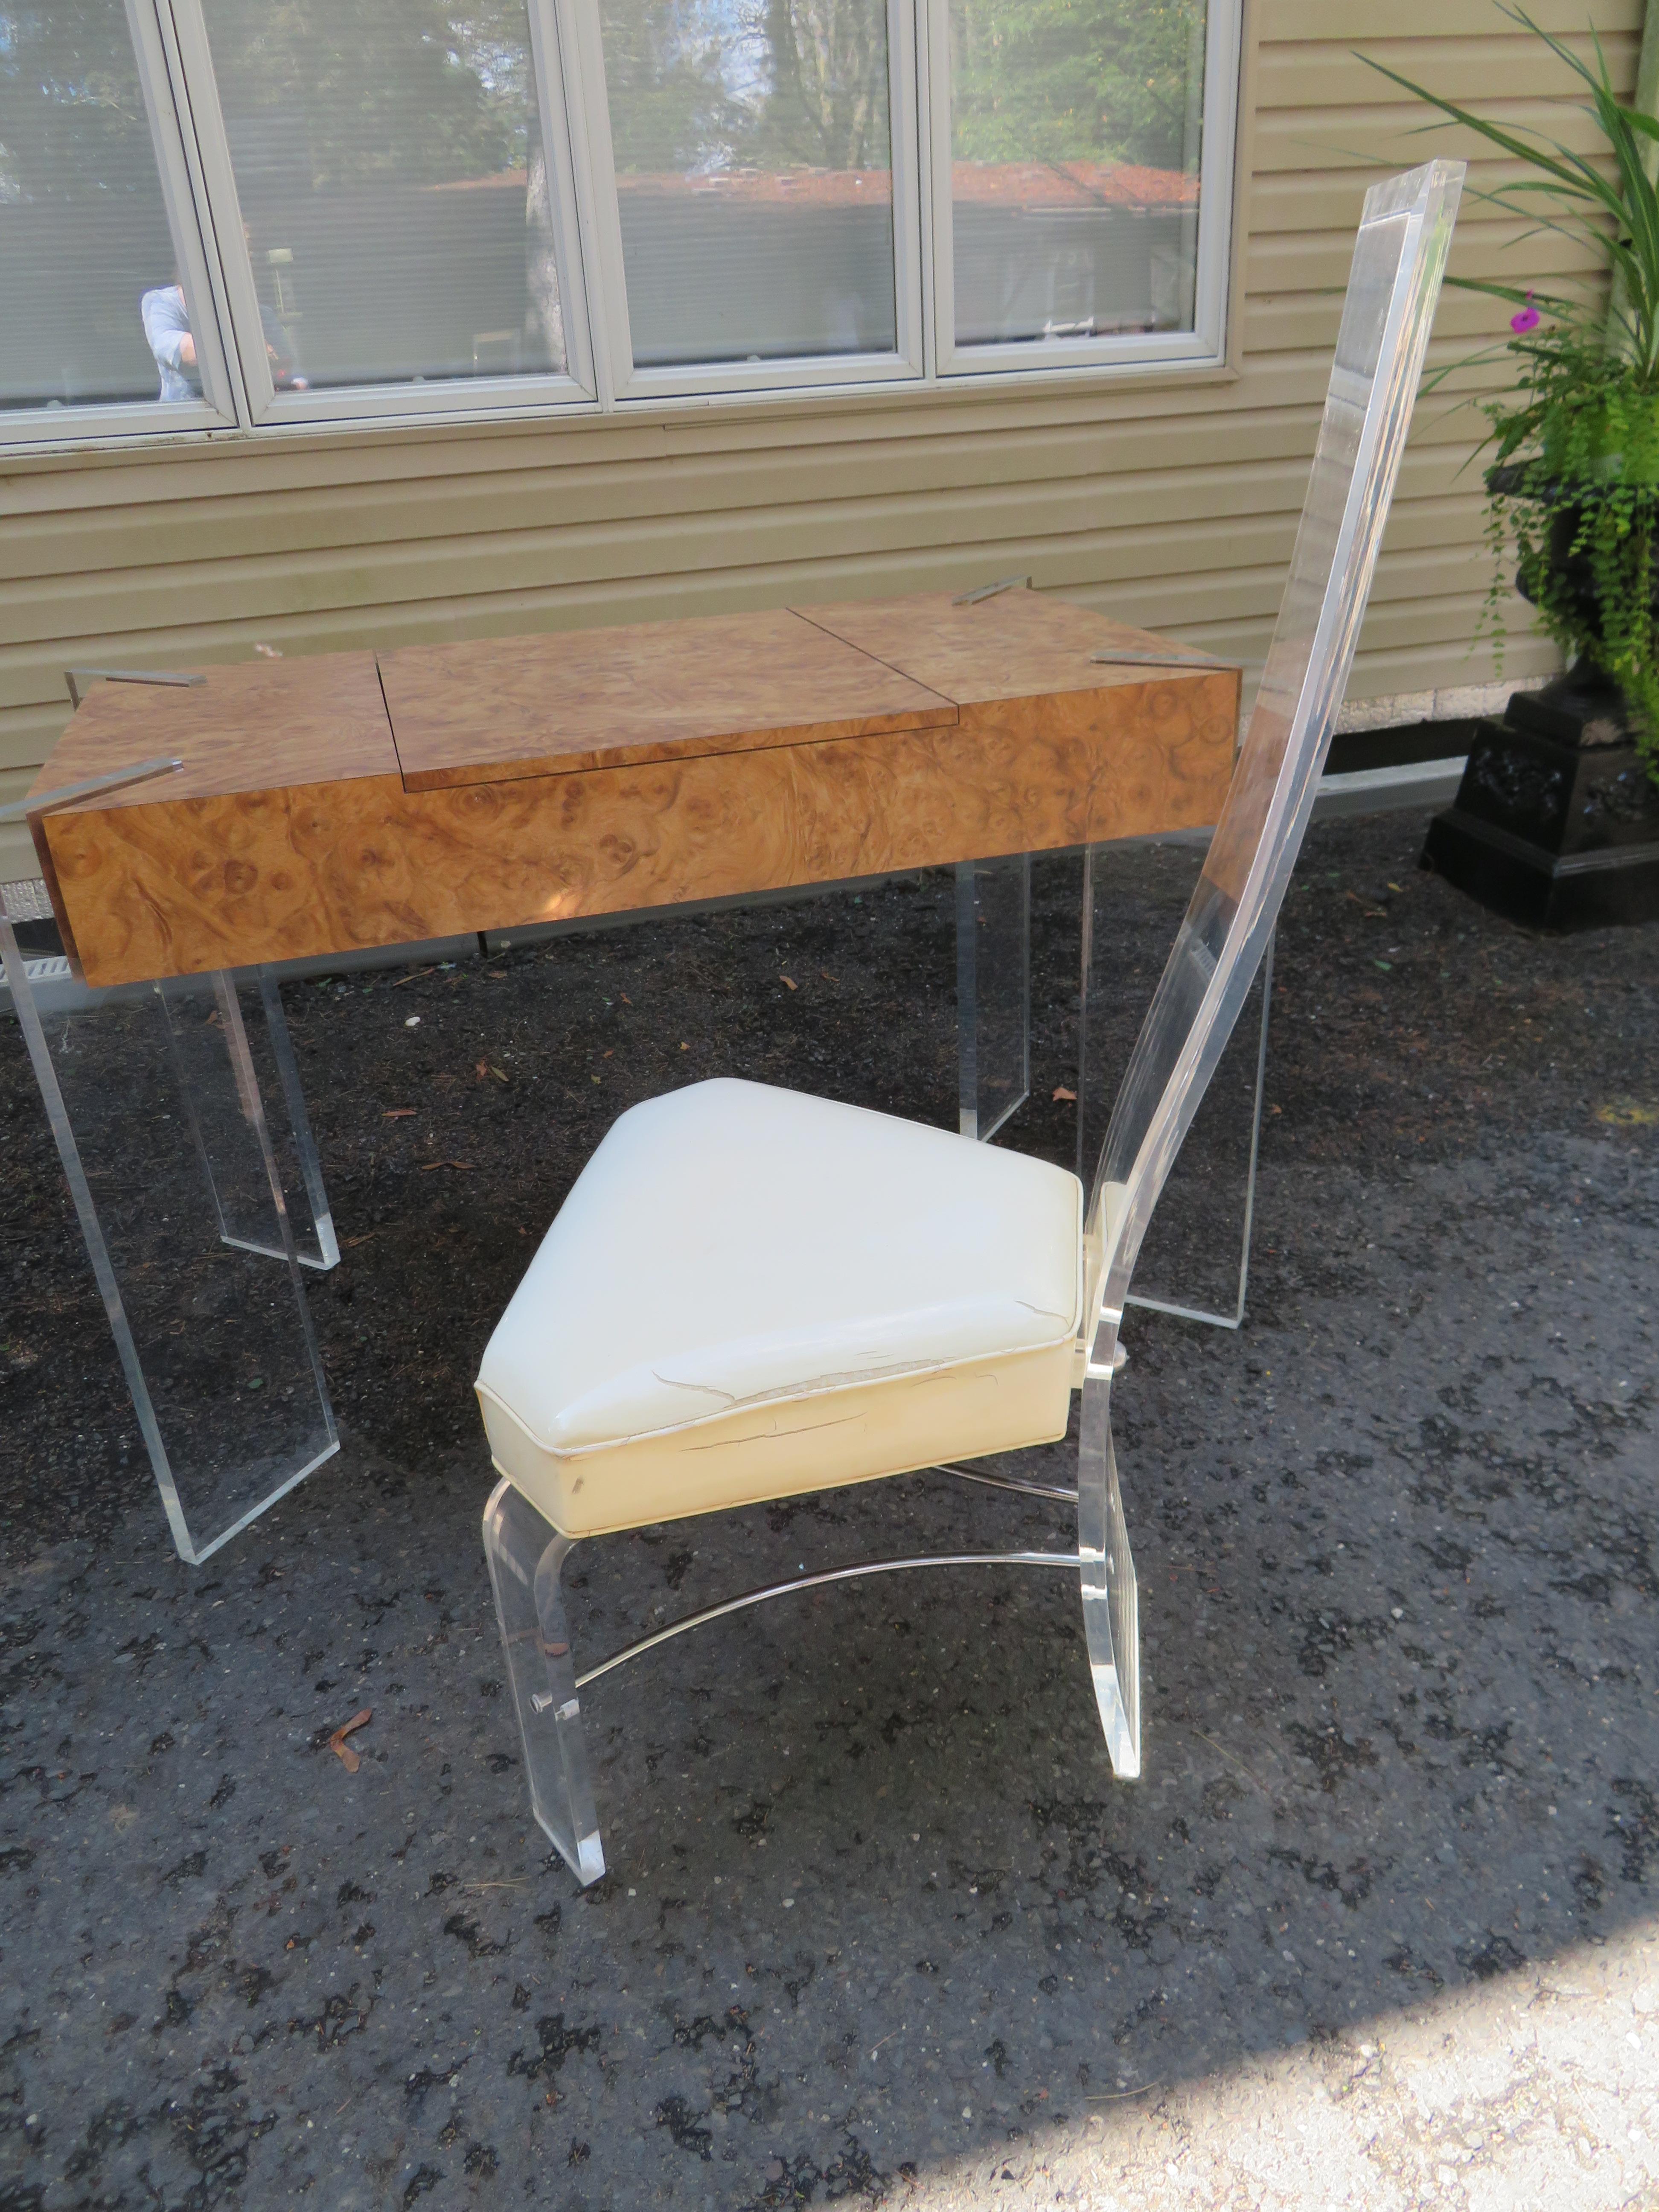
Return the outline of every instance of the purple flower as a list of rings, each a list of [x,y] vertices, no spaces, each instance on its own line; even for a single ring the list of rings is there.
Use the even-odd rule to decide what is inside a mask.
[[[1529,292],[1527,296],[1527,304],[1510,319],[1510,329],[1517,334],[1524,334],[1538,327],[1541,319],[1540,312],[1531,304],[1533,296]]]

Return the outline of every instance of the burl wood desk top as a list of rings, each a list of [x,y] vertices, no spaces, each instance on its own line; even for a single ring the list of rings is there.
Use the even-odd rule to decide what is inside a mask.
[[[822,882],[1209,824],[1217,819],[1231,771],[1239,700],[1237,670],[1092,661],[1102,648],[1146,654],[1182,649],[1047,595],[1016,590],[960,606],[944,595],[216,667],[191,689],[102,683],[88,693],[34,786],[42,792],[167,752],[185,760],[176,775],[34,819],[33,835],[72,959],[94,986]]]

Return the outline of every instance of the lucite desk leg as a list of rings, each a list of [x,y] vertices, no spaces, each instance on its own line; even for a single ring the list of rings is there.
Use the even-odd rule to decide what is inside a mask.
[[[959,1132],[984,1142],[991,1139],[1030,1094],[1030,855],[1024,854],[957,864],[956,873],[959,1068]]]
[[[285,1109],[285,1144],[278,1133],[275,1113],[270,1115],[279,1175],[288,1194],[300,1265],[325,1273],[339,1264],[340,1250],[323,1175],[319,1152],[311,1127],[295,1052],[284,1013],[279,985],[268,967],[258,970],[258,989],[264,1036],[276,1083],[261,1082],[267,1096],[279,1095]]]
[[[41,1018],[11,927],[0,920],[0,947],[15,1011],[174,1542],[186,1561],[201,1562],[339,1448],[246,1031],[228,978],[198,978],[136,991],[111,990]],[[227,1246],[220,1225],[227,1216],[252,1231],[246,1245]]]
[[[1235,1331],[1244,1321],[1271,1010],[1273,946],[1271,939],[1253,988],[1259,1000],[1259,1018],[1242,1016],[1170,1178],[1141,1253],[1129,1304]],[[1079,1029],[1078,1172],[1091,1185],[1115,1085],[1188,896],[1202,849],[1173,839],[1165,844],[1099,848],[1085,853]],[[1156,950],[1157,963],[1141,975],[1112,963],[1111,908],[1121,902]],[[1237,1252],[1236,1277],[1229,1255]]]
[[[261,969],[255,979],[222,974],[211,979],[228,1040],[234,1025],[237,1054],[248,1068],[253,1091],[261,1100],[279,1101],[285,1113],[265,1112],[265,1125],[289,1216],[297,1263],[324,1273],[338,1264],[339,1248],[278,986],[266,969]],[[289,1255],[282,1244],[273,1240],[269,1194],[262,1181],[238,1190],[227,1185],[194,1109],[191,1072],[180,1061],[179,1073],[185,1103],[219,1221],[219,1233],[226,1244],[283,1262]],[[178,988],[170,981],[161,988],[171,997]]]

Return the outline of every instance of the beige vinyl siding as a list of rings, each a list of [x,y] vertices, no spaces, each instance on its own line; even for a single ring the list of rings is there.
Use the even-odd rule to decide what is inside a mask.
[[[1484,0],[1262,0],[1248,14],[1231,374],[1095,385],[703,407],[648,417],[246,438],[0,462],[0,798],[22,793],[68,715],[61,671],[74,663],[177,667],[247,657],[258,641],[291,653],[946,587],[1029,571],[1038,586],[1260,665],[1297,520],[1367,164],[1405,167],[1436,151],[1474,153],[1454,131],[1410,136],[1424,112],[1354,58],[1356,46],[1493,117],[1542,124],[1580,146],[1591,139],[1554,60]],[[1419,406],[1350,692],[1356,698],[1491,680],[1492,651],[1476,638],[1490,576],[1473,416],[1442,392]],[[1546,282],[1575,262],[1559,240],[1514,241],[1521,227],[1466,199],[1452,264],[1461,273]],[[1643,0],[1540,0],[1539,20],[1587,52],[1593,22],[1621,88],[1634,84]],[[1504,322],[1497,303],[1449,293],[1437,319],[1431,360],[1455,361]],[[1517,602],[1505,672],[1521,675],[1553,665]],[[34,872],[25,837],[0,831],[0,879]],[[1505,173],[1480,162],[1474,185]]]

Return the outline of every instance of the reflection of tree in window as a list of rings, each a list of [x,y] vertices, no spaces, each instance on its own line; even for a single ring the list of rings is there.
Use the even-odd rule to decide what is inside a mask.
[[[775,160],[853,170],[887,166],[890,159],[885,10],[866,0],[772,0],[765,17],[772,79],[758,133],[763,147],[770,142]]]
[[[119,187],[134,168],[152,167],[145,112],[120,8],[106,0],[56,0],[52,6],[0,9],[0,204],[54,197],[65,198]]]
[[[214,40],[215,71],[227,115],[249,116],[264,109],[308,118],[304,150],[313,190],[376,181],[441,183],[499,173],[525,164],[529,70],[524,7],[505,1],[449,10],[429,0],[277,0],[277,4],[247,4],[247,0],[207,0],[210,25],[225,33]]]
[[[727,76],[738,74],[729,64],[724,30],[731,13],[704,7],[696,0],[606,0],[602,8],[602,36],[615,165],[621,173],[702,173],[731,165],[746,124],[741,99],[727,87]]]
[[[861,170],[890,166],[886,13],[880,0],[738,0],[738,4],[706,4],[706,0],[603,0],[602,33],[617,169],[625,173],[710,173],[726,168]]]
[[[952,149],[957,159],[989,162],[1030,161],[1122,162],[1180,171],[1194,160],[1189,97],[1194,73],[1200,70],[1206,0],[951,0]]]

